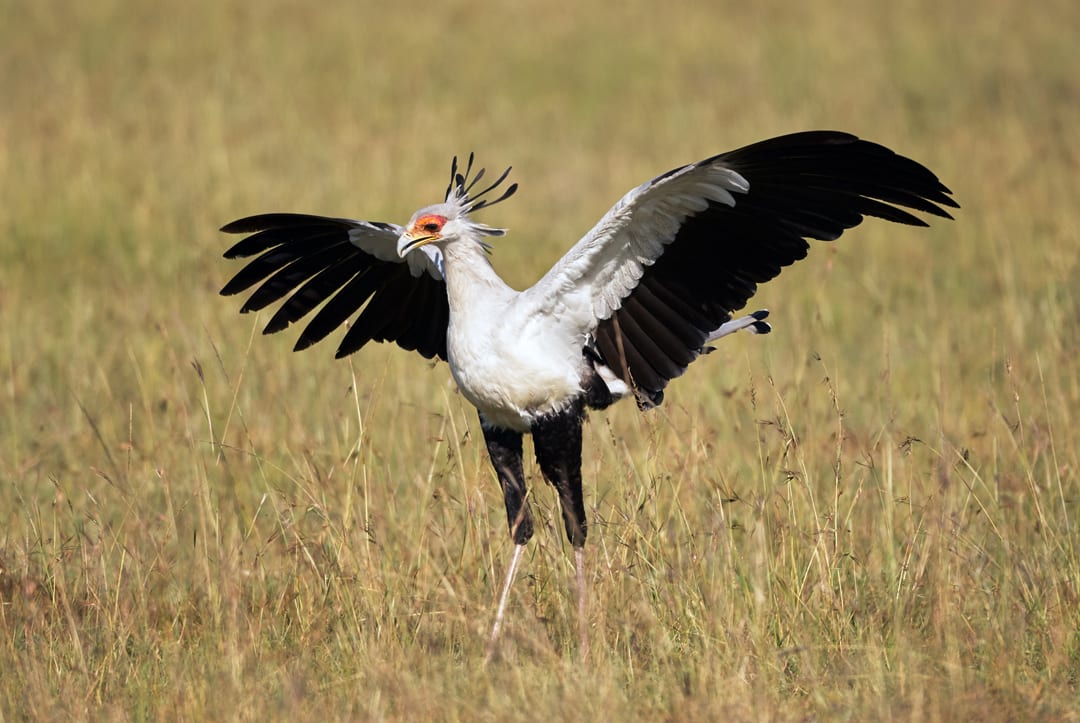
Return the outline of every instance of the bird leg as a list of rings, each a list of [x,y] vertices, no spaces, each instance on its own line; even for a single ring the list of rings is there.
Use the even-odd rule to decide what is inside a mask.
[[[492,426],[481,416],[481,424],[488,452],[503,491],[510,533],[516,545],[524,545],[533,536],[533,523],[529,507],[525,504],[526,490],[522,459],[522,434],[514,431]]]
[[[584,546],[574,549],[575,556],[576,578],[578,593],[579,652],[582,660],[586,659],[589,650],[586,608],[587,603],[585,569],[585,557]]]
[[[485,658],[485,665],[493,657],[498,637],[500,633],[511,586],[515,578],[520,559],[525,549],[525,544],[515,545],[514,552],[509,566],[498,606],[495,620],[489,641]]]
[[[581,473],[582,426],[584,418],[584,404],[579,398],[563,411],[539,419],[533,423],[532,430],[535,451],[538,463],[544,476],[558,491],[561,509],[567,536],[574,549],[579,623],[580,655],[584,658],[588,650],[588,631],[586,613],[586,588],[584,546],[587,534],[587,524],[583,500]]]
[[[533,534],[533,523],[529,507],[525,504],[526,490],[522,462],[522,433],[491,426],[481,415],[481,424],[490,458],[503,490],[509,528],[515,547],[501,594],[488,646],[485,662],[491,659],[501,628],[510,591],[526,544]]]

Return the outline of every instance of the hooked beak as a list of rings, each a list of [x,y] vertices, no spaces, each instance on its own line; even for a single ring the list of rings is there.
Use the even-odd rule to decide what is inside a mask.
[[[408,232],[404,232],[399,238],[397,244],[397,254],[402,258],[415,249],[439,238],[437,235],[427,235],[415,236]]]

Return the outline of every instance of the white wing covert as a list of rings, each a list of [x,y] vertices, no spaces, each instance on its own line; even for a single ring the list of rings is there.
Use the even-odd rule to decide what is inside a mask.
[[[664,252],[664,247],[675,239],[679,229],[688,217],[706,210],[711,203],[734,205],[733,192],[745,193],[748,189],[747,181],[734,171],[708,160],[678,168],[645,183],[625,194],[605,215],[529,292],[535,294],[535,303],[545,311],[562,299],[568,291],[584,289],[588,295],[593,319],[605,320],[620,306],[623,299],[636,287],[645,267],[654,263]]]

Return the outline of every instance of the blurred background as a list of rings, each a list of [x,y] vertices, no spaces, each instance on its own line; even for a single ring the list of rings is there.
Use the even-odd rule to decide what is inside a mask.
[[[222,3],[8,3],[4,8],[0,126],[2,348],[8,363],[8,424],[50,407],[70,417],[73,393],[95,408],[107,391],[165,352],[204,359],[214,339],[223,354],[245,350],[252,320],[234,318],[235,302],[214,295],[234,267],[219,258],[229,240],[214,230],[231,219],[256,212],[287,210],[402,222],[417,208],[441,197],[451,155],[476,151],[481,164],[514,167],[522,195],[486,219],[513,232],[496,250],[497,267],[517,287],[529,285],[628,188],[671,167],[776,134],[810,128],[841,128],[886,144],[936,169],[964,205],[963,222],[924,234],[869,226],[854,244],[823,248],[766,302],[784,320],[806,320],[806,309],[783,302],[785,294],[802,294],[855,312],[848,334],[873,321],[851,305],[904,318],[905,336],[965,317],[950,333],[971,344],[996,334],[1020,334],[1038,312],[1011,304],[1066,283],[1076,257],[1072,175],[1077,166],[1077,15],[1066,1],[1039,5],[902,2],[879,8],[842,0],[823,5],[631,2],[585,10],[572,3]],[[325,349],[292,359],[284,334],[258,345],[255,358],[340,375]],[[80,421],[76,418],[47,425],[47,436]],[[4,455],[9,466],[26,453],[21,444]],[[845,274],[822,278],[835,261]]]

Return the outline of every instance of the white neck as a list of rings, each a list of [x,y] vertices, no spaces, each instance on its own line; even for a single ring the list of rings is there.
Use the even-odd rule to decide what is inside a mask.
[[[494,270],[484,249],[477,243],[464,239],[449,244],[443,249],[448,298],[451,317],[471,312],[493,313],[519,293],[507,285]]]

